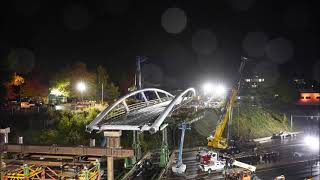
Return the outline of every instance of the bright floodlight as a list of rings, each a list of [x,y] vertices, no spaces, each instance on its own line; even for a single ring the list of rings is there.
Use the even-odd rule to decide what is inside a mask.
[[[305,145],[313,150],[317,151],[318,149],[319,151],[319,139],[318,137],[310,136],[306,136],[304,139],[304,141]]]
[[[210,83],[205,83],[207,84],[204,84],[203,88],[204,94],[208,94],[211,93],[209,94],[213,93],[214,86]]]
[[[76,87],[78,91],[82,92],[81,93],[86,90],[86,86],[85,83],[81,82],[78,82]]]
[[[204,94],[206,95],[210,94],[208,95],[216,96],[220,96],[220,97],[225,94],[226,90],[226,88],[222,85],[215,85],[210,83],[206,83],[205,85],[204,83],[203,90]]]
[[[214,94],[218,96],[220,96],[224,94],[225,94],[226,90],[224,86],[223,85],[219,85],[215,88],[214,89]]]

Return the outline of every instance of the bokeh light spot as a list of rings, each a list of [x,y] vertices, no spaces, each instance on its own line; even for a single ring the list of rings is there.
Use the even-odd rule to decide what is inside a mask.
[[[163,14],[161,18],[161,23],[164,29],[169,33],[176,34],[182,32],[185,28],[187,24],[187,17],[185,13],[182,9],[178,8],[168,8]]]
[[[217,41],[216,37],[211,31],[207,30],[200,30],[195,33],[192,38],[192,46],[196,53],[205,55],[206,54],[210,54],[216,50],[217,46]]]
[[[292,43],[288,40],[283,38],[278,38],[270,41],[266,47],[266,53],[267,57],[271,59],[274,62],[280,64],[284,63],[291,59],[293,56],[294,52]]]
[[[243,48],[247,54],[248,55],[252,57],[260,57],[264,56],[264,54],[265,48],[267,44],[267,39],[268,41],[266,34],[262,32],[249,32],[246,36],[243,42]]]

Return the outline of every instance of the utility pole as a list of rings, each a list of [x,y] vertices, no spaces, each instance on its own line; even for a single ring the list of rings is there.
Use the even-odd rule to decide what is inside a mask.
[[[290,121],[290,128],[291,132],[293,128],[293,123],[292,125],[293,121],[293,116],[291,114]]]
[[[229,116],[229,120],[227,126],[227,141],[229,141],[231,137],[232,136],[230,127],[232,123],[233,117],[233,109],[231,106],[230,112],[228,116]]]
[[[239,130],[240,126],[240,121],[239,123],[240,119],[240,100],[238,103],[238,113],[237,124],[238,134],[238,138],[240,138],[240,128]]]
[[[142,84],[141,80],[142,82],[141,78],[142,80],[141,75],[141,63],[145,62],[147,59],[147,57],[143,56],[137,56],[136,59],[136,67],[137,65],[136,74],[136,84],[135,84],[137,89],[139,90],[142,89]]]
[[[101,103],[103,106],[103,97],[104,99],[103,95],[104,95],[103,89],[104,91],[103,86],[103,82],[102,84],[101,88],[102,86],[101,99]]]

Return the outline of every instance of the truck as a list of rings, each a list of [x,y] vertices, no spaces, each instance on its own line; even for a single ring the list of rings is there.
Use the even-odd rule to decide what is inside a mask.
[[[204,172],[208,172],[209,174],[213,172],[219,172],[223,171],[226,166],[226,160],[224,159],[219,158],[218,152],[210,151],[204,155],[200,157],[200,162],[199,169]]]
[[[231,160],[229,168],[228,166],[224,172],[224,176],[227,178],[242,180],[251,180],[252,177],[253,179],[255,175],[254,174],[256,170],[256,167],[249,164],[244,163],[236,160]]]
[[[208,151],[208,152],[200,157],[200,162],[199,169],[204,172],[208,172],[209,174],[213,172],[223,172],[224,176],[228,178],[236,178],[240,180],[250,180],[256,170],[256,167],[252,165],[235,160],[226,156],[221,157],[218,152],[212,151]]]

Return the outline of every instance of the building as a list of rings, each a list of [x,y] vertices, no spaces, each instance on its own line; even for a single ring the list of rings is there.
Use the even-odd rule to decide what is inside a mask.
[[[296,86],[297,89],[304,89],[306,85],[306,83],[305,79],[301,78],[294,78],[293,81]]]
[[[242,84],[242,88],[254,89],[260,87],[265,81],[265,79],[263,77],[256,75],[255,76],[244,78],[241,84]]]
[[[308,91],[302,91],[300,92],[299,93],[300,97],[298,101],[297,100],[297,105],[320,105],[320,92]]]

